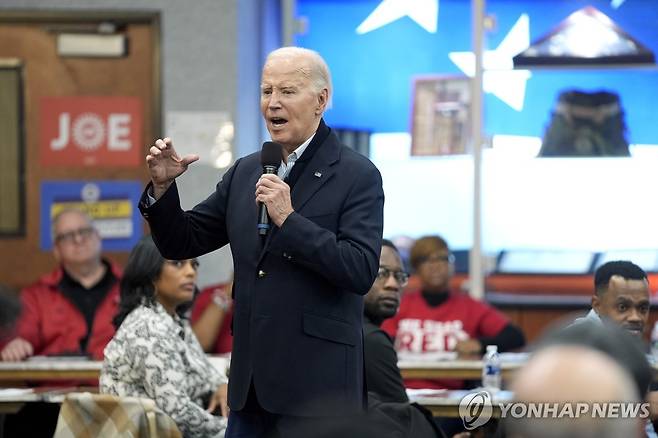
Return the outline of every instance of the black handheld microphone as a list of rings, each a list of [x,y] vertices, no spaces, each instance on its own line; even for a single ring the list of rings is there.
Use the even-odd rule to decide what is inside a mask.
[[[269,141],[263,144],[261,152],[261,163],[263,167],[263,174],[276,174],[280,165],[282,157],[282,147],[280,144]],[[266,235],[270,228],[270,219],[268,214],[266,205],[262,203],[259,203],[258,222],[258,229],[259,235],[264,236]]]

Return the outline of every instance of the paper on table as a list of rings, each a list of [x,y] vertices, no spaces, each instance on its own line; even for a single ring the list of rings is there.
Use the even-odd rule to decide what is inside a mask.
[[[527,361],[529,357],[530,353],[524,352],[506,352],[500,354],[500,358],[501,362],[519,363],[523,363]]]
[[[452,361],[458,359],[458,353],[454,351],[441,351],[437,352],[411,353],[406,352],[397,354],[400,361],[417,362],[427,362],[448,361]]]
[[[444,395],[449,391],[446,389],[417,389],[407,388],[406,390],[407,394],[410,399],[414,399],[419,397],[423,397],[440,396]]]
[[[490,393],[493,400],[504,402],[505,401],[512,401],[514,396],[513,392],[509,390],[496,390],[492,391],[488,389],[482,387],[478,387],[470,390],[467,392],[475,392],[486,391]]]
[[[26,361],[31,362],[54,362],[85,361],[89,361],[91,360],[88,356],[84,355],[52,355],[50,356],[38,355],[36,356],[32,356],[26,359]]]
[[[35,392],[34,391],[33,388],[1,388],[0,391],[0,398],[7,397],[14,397],[27,394],[31,394]]]
[[[228,370],[230,363],[230,359],[226,357],[214,356],[208,356],[209,362],[221,373],[228,376]]]

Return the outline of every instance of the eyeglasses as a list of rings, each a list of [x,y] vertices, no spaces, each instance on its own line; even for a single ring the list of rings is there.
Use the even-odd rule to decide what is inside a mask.
[[[198,260],[196,259],[188,259],[186,260],[165,260],[165,262],[173,266],[178,269],[182,269],[187,263],[191,263],[190,264],[195,271],[199,269],[198,268],[200,264]]]
[[[376,280],[381,281],[386,281],[390,275],[393,275],[398,284],[403,287],[407,285],[409,277],[409,274],[401,270],[391,270],[387,268],[380,268],[377,274]]]
[[[434,255],[418,258],[418,265],[425,263],[450,263],[450,264],[454,263],[455,259],[453,254],[449,254],[445,255]]]
[[[85,227],[74,230],[56,235],[55,238],[55,243],[72,243],[78,238],[85,240],[90,237],[96,232],[95,228],[91,227]]]

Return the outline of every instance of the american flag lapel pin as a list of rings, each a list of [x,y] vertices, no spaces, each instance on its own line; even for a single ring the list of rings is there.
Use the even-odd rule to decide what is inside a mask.
[[[314,174],[315,177],[320,178],[322,175],[322,173],[318,171],[317,170]]]

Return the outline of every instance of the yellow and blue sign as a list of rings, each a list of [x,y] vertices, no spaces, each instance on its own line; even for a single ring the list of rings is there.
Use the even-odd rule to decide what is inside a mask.
[[[51,226],[52,218],[60,212],[67,209],[77,209],[87,212],[92,219],[103,241],[103,250],[108,251],[130,251],[142,235],[142,221],[137,205],[144,185],[139,181],[44,181],[41,185],[41,222],[40,245],[42,250],[50,250],[52,246]]]

